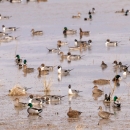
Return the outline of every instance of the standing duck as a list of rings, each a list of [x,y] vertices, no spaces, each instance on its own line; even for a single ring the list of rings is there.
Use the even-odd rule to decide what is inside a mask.
[[[76,110],[72,110],[70,106],[69,109],[69,111],[67,113],[68,117],[71,118],[78,118],[81,114],[82,112]]]

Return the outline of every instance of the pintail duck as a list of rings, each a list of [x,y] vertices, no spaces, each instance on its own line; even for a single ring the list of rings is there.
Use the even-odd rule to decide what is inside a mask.
[[[82,31],[81,27],[80,29],[79,27],[80,33],[80,35],[89,35],[90,33],[90,31]]]
[[[97,85],[103,85],[110,84],[110,80],[102,79],[97,79],[99,80],[94,80],[93,83]]]
[[[64,55],[64,53],[62,52],[60,52],[61,59],[67,59],[67,56],[69,55]]]
[[[66,42],[64,42],[60,40],[57,41],[57,46],[59,46],[60,45],[61,46],[69,44]]]
[[[32,103],[30,103],[27,105],[31,107],[27,109],[27,112],[32,115],[37,115],[41,113],[42,111],[42,109],[34,108],[33,107]]]
[[[72,16],[72,18],[80,18],[81,17],[81,13],[77,13],[79,14],[76,16]]]
[[[6,28],[3,24],[2,27],[3,31],[16,31],[18,29],[20,28],[14,27],[10,27]]]
[[[10,36],[5,36],[4,39],[7,39],[9,41],[15,40],[20,36],[16,37]]]
[[[30,103],[34,106],[40,106],[38,105],[42,106],[42,100],[38,98],[34,98],[33,94],[32,96],[31,94],[29,97],[29,103]]]
[[[103,60],[101,64],[102,69],[108,68],[107,67],[107,65]]]
[[[113,106],[116,107],[120,108],[121,107],[121,103],[118,97],[116,95],[114,98]]]
[[[84,41],[78,41],[76,38],[75,40],[75,45],[78,46],[82,45],[84,47],[91,46],[92,40]]]
[[[114,64],[113,67],[115,69],[119,68],[119,65],[117,61],[116,60],[111,64]]]
[[[69,61],[74,60],[78,60],[82,58],[84,56],[78,55],[73,55],[69,52],[66,54],[68,54],[67,59]]]
[[[21,3],[21,0],[9,0],[11,4],[12,3]]]
[[[68,117],[71,118],[78,118],[81,114],[82,112],[76,110],[72,110],[70,106],[69,109],[69,111],[67,113]]]
[[[99,108],[98,116],[104,119],[108,119],[110,116],[110,115],[114,115],[115,114],[105,111],[104,112],[101,106],[99,106],[98,110]]]
[[[39,73],[38,75],[40,76],[43,75],[48,75],[49,74],[49,70],[42,70],[41,67],[37,67],[39,68],[37,69]]]
[[[33,36],[34,35],[43,35],[43,31],[36,31],[33,29],[31,31]]]
[[[73,90],[71,89],[71,85],[69,85],[68,88],[69,88],[68,93],[70,95],[77,95],[81,92],[83,92],[78,90]]]
[[[58,45],[56,50],[56,48],[49,49],[47,48],[49,52],[59,53],[61,45]]]
[[[122,79],[120,75],[116,75],[112,80],[113,81],[117,81],[117,82],[121,80]]]
[[[75,51],[80,50],[80,51],[84,48],[85,48],[83,45],[83,44],[78,45],[80,46],[70,47],[69,48],[70,51],[74,50]]]
[[[19,98],[16,98],[14,101],[14,106],[17,107],[26,107],[28,104],[27,103],[19,102]]]
[[[7,34],[9,33],[0,32],[0,37],[5,36],[9,35]]]
[[[119,11],[114,12],[117,13],[125,13],[124,9],[123,9]]]
[[[126,10],[125,15],[126,17],[130,11],[128,10]]]
[[[69,75],[70,71],[74,70],[73,69],[69,69],[65,70],[61,68],[63,67],[59,66],[57,67],[58,69],[58,74],[64,75],[65,76]]]
[[[119,62],[119,64],[118,64],[120,69],[125,69],[129,67],[130,66],[125,66],[128,64],[124,65],[123,66],[122,62]]]
[[[22,61],[22,59],[20,59],[20,55],[17,54],[16,56],[16,60],[14,61],[18,64],[17,65],[21,63]]]
[[[95,94],[103,94],[103,91],[99,89],[98,90],[98,86],[94,86],[93,89],[92,93]]]
[[[1,20],[6,19],[8,19],[13,16],[2,16],[0,13],[0,18]]]
[[[105,45],[108,46],[117,46],[119,42],[117,41],[111,41],[108,39],[107,38]]]
[[[45,64],[41,64],[41,70],[44,70],[53,71],[54,67],[57,67],[55,66],[46,66]]]
[[[64,35],[71,34],[76,34],[77,32],[77,31],[72,29],[70,30],[66,27],[64,27],[63,35],[64,33]]]

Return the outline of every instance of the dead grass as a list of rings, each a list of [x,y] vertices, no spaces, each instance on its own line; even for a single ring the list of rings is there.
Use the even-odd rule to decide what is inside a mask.
[[[48,93],[49,92],[51,91],[52,82],[52,78],[49,78],[49,80],[46,79],[46,76],[43,80],[43,84],[44,90],[43,91]]]

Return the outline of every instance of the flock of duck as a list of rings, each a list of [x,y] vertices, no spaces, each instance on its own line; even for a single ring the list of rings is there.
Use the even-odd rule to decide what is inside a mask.
[[[35,97],[34,95],[30,95],[28,103],[19,102],[21,101],[17,97],[14,101],[14,106],[17,107],[25,107],[30,106],[27,110],[28,113],[33,115],[42,113],[43,103],[56,102],[60,101],[65,96],[55,95],[45,95],[41,97]],[[85,55],[75,55],[71,54],[72,49],[73,50],[79,50],[81,51],[91,47],[92,40],[84,41],[75,39],[74,41],[75,45],[75,46],[67,48],[70,49],[66,55],[60,49],[60,48],[69,43],[58,40],[57,43],[57,48],[47,48],[48,51],[54,53],[58,53],[59,57],[60,55],[61,60],[67,59],[68,63],[74,60],[79,60]],[[114,96],[113,100],[112,97],[114,92],[110,92],[107,96],[103,91],[99,89],[97,85],[101,85],[110,84],[110,80],[102,79],[97,79],[99,80],[95,80],[92,82],[96,85],[93,88],[92,93],[96,95],[100,96],[104,93],[104,101],[103,99],[104,104],[106,104],[110,106],[115,107],[120,109],[121,106],[120,97]],[[18,37],[9,36],[10,33],[7,32],[16,31],[20,28],[14,27],[5,27],[5,25],[2,25],[2,32],[0,32],[0,42],[9,42],[18,38]],[[21,59],[19,54],[16,55],[16,59],[15,61],[19,69],[23,69],[24,73],[30,73],[34,72],[35,68],[29,68],[27,65],[27,60],[25,59]],[[129,65],[123,65],[122,62],[119,62],[115,60],[113,63],[113,67],[115,70],[119,69],[121,73],[122,71],[124,76],[127,76],[130,72],[128,69]],[[38,76],[44,75],[48,75],[56,66],[47,66],[43,63],[37,68],[38,72]],[[59,79],[60,81],[62,76],[67,76],[74,69],[62,69],[62,66],[58,65],[60,66],[57,66],[57,71]],[[68,113],[67,111],[68,118],[77,118],[83,113],[77,110],[73,110],[70,106]],[[114,115],[114,113],[106,112],[108,111],[103,111],[102,106],[99,106],[99,110],[98,114],[101,118],[105,119],[109,118],[110,115]],[[67,36],[68,35],[72,35],[77,33],[77,30],[71,29],[66,28],[68,27],[64,27],[63,35]],[[68,95],[77,95],[81,93],[81,91],[71,89],[71,85],[68,85]],[[119,41],[112,41],[108,38],[105,43],[106,46],[113,46],[113,47],[118,45]],[[115,77],[111,80],[113,81],[115,85],[119,85],[120,79],[121,81],[121,76],[119,75],[115,75]],[[95,14],[95,8],[92,8],[92,11],[89,11],[89,18],[84,18],[85,22],[87,20],[92,20],[92,15]],[[90,35],[90,31],[84,31],[80,28],[79,27],[80,34],[79,32],[81,38],[84,35]],[[31,32],[32,35],[43,35],[43,31],[35,31],[35,29],[32,29]],[[123,13],[126,17],[128,14],[129,10],[124,11],[124,9],[120,10],[122,11],[117,11],[114,13]],[[102,60],[101,67],[103,70],[107,68],[107,64],[103,61]],[[13,16],[4,16],[0,15],[0,19],[9,19]],[[72,16],[73,19],[76,19],[81,18],[81,13],[77,13],[79,14],[76,16]],[[22,88],[22,89],[19,87],[18,89],[25,92],[29,89],[27,88]],[[10,89],[9,93],[12,91]],[[12,0],[12,2],[14,1],[16,0]]]

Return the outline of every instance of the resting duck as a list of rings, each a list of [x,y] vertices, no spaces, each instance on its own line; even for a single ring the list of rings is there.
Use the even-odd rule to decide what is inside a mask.
[[[104,112],[101,106],[99,106],[98,110],[99,108],[98,116],[104,119],[108,119],[110,116],[110,115],[114,115],[115,114],[105,111]]]
[[[33,29],[31,31],[33,36],[34,35],[43,35],[43,31],[36,31]]]
[[[117,41],[110,41],[110,39],[107,39],[105,45],[108,46],[117,46],[119,42]]]
[[[82,112],[76,110],[72,110],[70,106],[69,109],[69,111],[67,113],[68,117],[71,118],[78,118],[81,114]]]
[[[13,16],[2,16],[0,13],[0,17],[1,21],[3,19],[8,19]]]
[[[92,93],[95,94],[103,94],[103,91],[99,89],[98,90],[98,86],[94,86],[93,89]]]
[[[77,31],[72,29],[70,30],[66,27],[64,27],[63,35],[64,33],[64,35],[71,34],[76,34],[77,32]]]
[[[80,18],[81,17],[81,13],[77,13],[79,14],[76,16],[72,16],[72,18]]]
[[[42,109],[34,108],[33,107],[32,103],[29,103],[28,106],[30,106],[27,110],[28,113],[32,115],[39,115],[42,111]]]
[[[121,103],[118,97],[116,95],[114,98],[113,106],[116,107],[120,108],[121,107]]]

